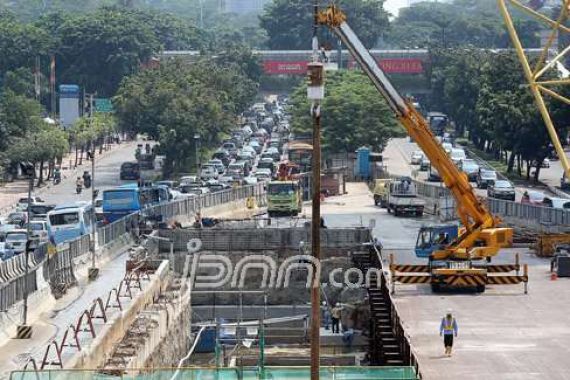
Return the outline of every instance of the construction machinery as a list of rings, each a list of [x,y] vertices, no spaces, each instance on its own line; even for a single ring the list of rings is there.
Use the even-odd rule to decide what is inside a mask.
[[[561,190],[566,191],[570,189],[570,162],[564,150],[546,103],[545,96],[557,101],[570,105],[570,98],[564,95],[563,88],[570,86],[570,78],[568,72],[568,68],[564,67],[564,61],[570,62],[570,45],[564,47],[560,46],[559,53],[553,56],[551,48],[558,38],[559,34],[570,34],[570,29],[567,22],[570,16],[570,0],[561,0],[560,4],[559,13],[555,20],[544,13],[540,13],[540,8],[544,7],[544,2],[534,0],[524,4],[516,0],[497,0],[503,18],[532,94],[543,119],[553,145],[564,171],[560,181]],[[525,51],[509,9],[509,4],[515,9],[522,12],[541,23],[547,28],[551,29],[547,40],[543,47],[539,59],[535,62],[533,68],[526,55]],[[570,234],[566,233],[560,234],[547,234],[539,236],[535,248],[538,256],[554,256],[558,247],[570,247]],[[546,78],[547,74],[555,71],[554,79]]]
[[[505,282],[500,282],[492,278],[489,273],[501,272],[496,268],[508,266],[497,266],[493,268],[489,262],[502,248],[512,245],[513,229],[499,227],[500,220],[492,215],[477,197],[466,176],[456,167],[434,135],[427,121],[414,107],[412,103],[399,94],[375,60],[356,35],[346,21],[346,16],[337,6],[332,5],[317,12],[314,19],[318,24],[327,26],[345,45],[387,103],[409,135],[421,148],[453,195],[458,206],[457,213],[464,227],[460,234],[448,244],[433,250],[429,257],[428,265],[391,265],[392,278],[393,282],[411,283],[429,283],[434,291],[444,288],[474,288],[479,291],[484,291],[486,284],[527,282],[528,276],[501,276],[511,278]],[[413,267],[409,272],[407,267]]]
[[[291,215],[295,216],[302,212],[302,195],[298,177],[299,166],[291,162],[286,161],[279,164],[277,180],[267,183],[267,206],[268,216],[273,217],[279,215]]]

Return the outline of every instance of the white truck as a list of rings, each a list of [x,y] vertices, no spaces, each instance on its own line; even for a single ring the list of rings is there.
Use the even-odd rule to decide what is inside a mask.
[[[425,201],[417,197],[416,187],[411,178],[407,177],[401,177],[390,182],[388,194],[387,209],[389,213],[393,212],[395,216],[410,215],[414,215],[419,217],[423,216]]]

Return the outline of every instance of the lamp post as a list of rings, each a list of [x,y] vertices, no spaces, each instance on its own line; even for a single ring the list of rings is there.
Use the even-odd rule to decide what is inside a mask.
[[[91,152],[89,153],[91,161],[91,203],[93,211],[91,224],[92,228],[90,242],[91,266],[88,270],[88,278],[91,280],[95,280],[98,276],[99,270],[96,265],[96,220],[94,208],[95,208],[96,198],[97,193],[95,189],[95,156],[96,152],[94,138],[91,143]],[[94,95],[90,93],[89,98],[90,107],[89,110],[89,123],[91,128],[93,128],[93,117]]]

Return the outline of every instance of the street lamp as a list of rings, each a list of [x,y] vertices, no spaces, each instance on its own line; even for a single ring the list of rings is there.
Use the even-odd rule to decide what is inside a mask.
[[[200,148],[200,140],[201,138],[200,134],[196,133],[194,136],[195,144],[196,160],[197,174],[199,177],[200,173],[201,165]]]

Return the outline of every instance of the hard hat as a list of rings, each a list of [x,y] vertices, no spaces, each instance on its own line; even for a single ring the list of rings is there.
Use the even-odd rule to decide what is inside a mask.
[[[450,309],[447,309],[446,315],[452,315],[452,309],[448,308]]]

